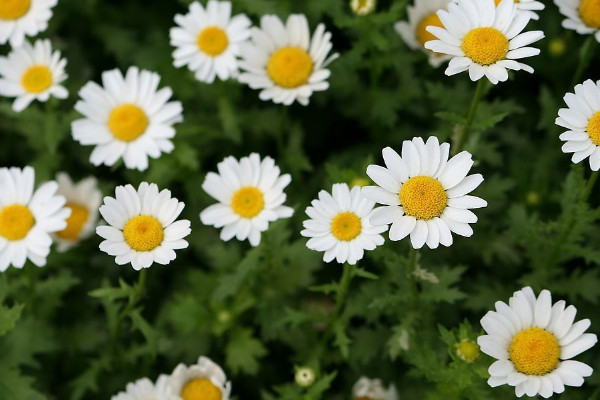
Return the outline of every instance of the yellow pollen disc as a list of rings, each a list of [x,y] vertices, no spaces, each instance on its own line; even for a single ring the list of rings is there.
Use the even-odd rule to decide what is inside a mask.
[[[587,130],[588,134],[591,139],[596,145],[600,145],[600,111],[594,114],[590,119],[588,123]]]
[[[309,54],[304,50],[298,47],[289,46],[283,47],[277,50],[271,55],[267,64],[267,72],[271,79],[278,85],[285,88],[294,88],[306,84],[313,70],[313,62]]]
[[[466,56],[470,58],[476,63],[482,65],[490,65],[505,58],[508,52],[509,44],[508,38],[501,32],[495,28],[487,27],[476,28],[467,33],[462,42],[462,49]]]
[[[46,90],[51,86],[53,81],[51,72],[47,66],[41,65],[35,65],[28,68],[22,76],[21,82],[23,87],[27,92],[34,93],[40,93]]]
[[[331,231],[334,237],[341,241],[351,241],[357,237],[361,232],[362,228],[362,224],[360,218],[355,214],[351,212],[342,212],[333,218],[331,225]]]
[[[458,346],[456,352],[459,357],[464,361],[469,363],[474,361],[478,358],[479,354],[479,346],[474,342],[470,340],[462,340]]]
[[[148,119],[146,114],[140,107],[133,104],[124,104],[113,109],[109,116],[108,125],[111,132],[116,139],[127,142],[130,142],[136,139],[144,133],[148,125]]]
[[[544,375],[550,372],[556,368],[559,362],[560,348],[558,341],[553,334],[543,329],[536,327],[532,327],[521,331],[513,337],[509,347],[509,355],[517,371],[529,375]]]
[[[221,400],[222,396],[221,390],[216,386],[208,379],[204,378],[200,378],[189,381],[184,387],[181,393],[182,400]]]
[[[26,14],[29,10],[31,5],[31,0],[0,0],[0,19],[7,20],[14,20],[19,18]]]
[[[0,236],[1,236],[8,240],[15,241],[25,238],[35,223],[35,220],[30,210],[25,206],[17,204],[12,204],[14,205],[7,206],[0,210]]]
[[[426,30],[426,27],[431,26],[435,26],[443,28],[444,26],[439,18],[435,12],[431,14],[426,16],[422,19],[417,28],[416,33],[417,38],[423,48],[426,42],[433,40],[437,40],[438,38]]]
[[[62,239],[75,241],[79,239],[80,234],[87,221],[89,216],[89,212],[87,208],[79,204],[75,203],[68,203],[64,206],[71,209],[71,213],[70,217],[66,220],[67,225],[65,229],[59,232],[57,232],[57,236]]]
[[[600,0],[582,0],[580,4],[579,11],[580,16],[583,21],[587,26],[595,28],[600,28]]]
[[[399,194],[400,201],[405,213],[418,219],[427,220],[440,216],[446,207],[448,197],[442,185],[438,180],[428,176],[415,176],[404,183]]]
[[[163,242],[164,230],[161,223],[154,217],[149,215],[142,215],[131,218],[126,224],[123,230],[125,240],[131,248],[139,252],[151,251],[157,247]]]
[[[249,186],[247,187],[242,187],[233,194],[231,205],[232,208],[235,213],[244,218],[252,218],[259,214],[264,209],[264,200],[263,193],[258,188]]]
[[[210,26],[203,29],[200,33],[197,38],[197,45],[200,50],[204,53],[210,56],[216,56],[220,54],[225,51],[228,45],[228,38],[226,32],[222,29],[218,27],[214,26]]]

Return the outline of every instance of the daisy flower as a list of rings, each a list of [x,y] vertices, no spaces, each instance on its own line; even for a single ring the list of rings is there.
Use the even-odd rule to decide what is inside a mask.
[[[386,225],[372,226],[369,222],[369,218],[373,212],[374,202],[364,197],[361,192],[361,187],[355,185],[351,191],[346,183],[333,184],[332,195],[324,190],[320,191],[317,199],[312,201],[312,206],[307,207],[306,213],[311,219],[304,221],[301,236],[312,238],[306,243],[309,249],[324,252],[323,260],[330,263],[334,258],[339,263],[347,262],[352,265],[364,257],[364,250],[373,250],[384,243],[384,238],[379,234],[388,230]]]
[[[367,15],[371,13],[375,10],[377,4],[377,0],[350,0],[350,6],[353,12],[357,15],[362,16]]]
[[[176,258],[175,250],[187,248],[189,243],[183,239],[190,234],[190,220],[176,220],[184,208],[184,203],[172,198],[169,190],[165,189],[159,192],[157,185],[142,182],[137,190],[132,185],[118,186],[115,191],[115,199],[108,196],[104,198],[104,204],[98,210],[109,226],[100,226],[96,228],[96,233],[105,239],[100,245],[101,250],[112,256],[116,256],[115,261],[118,265],[131,264],[135,270],[150,267],[154,262],[164,265],[168,264]]]
[[[398,400],[398,396],[397,391],[394,385],[392,385],[387,389],[385,389],[380,379],[370,379],[363,376],[353,385],[352,394],[353,399],[358,400]]]
[[[98,209],[101,203],[102,195],[99,189],[95,178],[89,177],[75,184],[67,173],[59,173],[56,178],[58,185],[58,189],[57,194],[64,196],[66,200],[65,207],[71,209],[71,216],[66,220],[67,225],[64,229],[55,233],[53,237],[58,243],[58,251],[64,251],[75,245],[80,241],[87,238],[94,232],[98,218]]]
[[[282,191],[292,181],[289,174],[280,175],[280,170],[271,157],[265,157],[262,161],[257,153],[253,153],[247,157],[242,157],[239,161],[230,155],[217,165],[219,173],[209,172],[202,185],[203,190],[219,202],[203,210],[200,215],[201,222],[206,225],[222,228],[220,236],[223,241],[228,241],[234,237],[241,241],[248,239],[252,246],[259,246],[261,238],[261,232],[268,230],[268,224],[280,218],[289,218],[293,213],[293,209],[283,205],[286,199],[286,194]]]
[[[331,72],[326,68],[330,62],[338,57],[337,53],[327,57],[332,48],[331,33],[325,31],[325,24],[319,24],[311,39],[306,16],[299,14],[289,15],[285,25],[276,15],[266,15],[261,18],[261,28],[253,27],[251,31],[251,41],[242,45],[240,66],[245,72],[240,75],[239,79],[241,83],[246,83],[253,89],[261,89],[259,96],[262,101],[270,100],[278,104],[291,105],[295,100],[303,105],[307,105],[313,92],[327,90],[329,86],[327,80]]]
[[[508,80],[508,70],[524,70],[533,74],[533,68],[516,60],[540,54],[540,49],[526,46],[543,38],[543,32],[537,31],[522,32],[531,18],[529,14],[518,10],[512,0],[503,0],[496,8],[494,0],[459,0],[448,5],[448,11],[440,10],[437,14],[443,24],[443,28],[429,25],[426,29],[440,40],[433,40],[426,43],[425,47],[435,52],[453,56],[445,72],[448,77],[468,70],[471,81],[476,81],[485,76],[494,84]]]
[[[34,191],[35,174],[33,168],[25,167],[24,169],[14,168],[0,168],[0,272],[4,272],[11,265],[17,268],[23,268],[27,259],[40,268],[45,265],[52,241],[50,234],[66,228],[66,220],[70,214],[70,210],[64,207],[66,201],[64,197],[56,194],[58,187],[57,183],[53,181],[47,182]]]
[[[477,216],[468,209],[488,206],[486,201],[468,194],[480,185],[483,180],[482,174],[467,175],[473,164],[470,153],[463,151],[448,160],[450,145],[446,142],[440,145],[436,137],[430,137],[426,143],[420,138],[404,141],[401,156],[389,147],[383,149],[382,153],[386,167],[371,165],[367,168],[367,174],[378,186],[367,186],[362,189],[364,196],[385,206],[376,209],[370,219],[372,225],[392,224],[389,233],[390,240],[397,241],[409,235],[413,247],[419,250],[424,244],[433,249],[439,245],[450,246],[453,242],[451,232],[468,238],[474,233],[469,224],[477,222]]]
[[[451,0],[415,0],[414,5],[409,5],[407,8],[408,21],[399,21],[394,26],[395,29],[409,47],[414,50],[421,50],[425,52],[429,55],[429,62],[434,67],[440,66],[443,62],[448,61],[451,57],[447,55],[433,52],[424,47],[426,42],[437,39],[434,35],[425,29],[429,26],[444,27],[437,14],[438,10],[445,9]]]
[[[250,36],[250,30],[251,22],[245,14],[239,14],[231,17],[231,2],[210,0],[205,9],[200,3],[194,2],[190,5],[188,14],[183,15],[177,14],[174,19],[178,26],[170,30],[171,45],[177,48],[173,53],[174,66],[178,68],[186,66],[194,72],[197,80],[208,83],[212,83],[217,75],[222,81],[238,75],[238,57],[240,53],[240,44],[246,41]]]
[[[34,36],[47,29],[49,20],[52,16],[52,9],[58,2],[58,0],[2,0],[0,3],[0,44],[10,43],[12,47],[19,47],[24,43],[25,35]]]
[[[514,293],[507,304],[500,301],[495,303],[496,311],[490,311],[481,320],[481,324],[487,334],[477,338],[481,351],[497,359],[488,369],[490,376],[488,384],[493,387],[507,384],[515,387],[516,397],[521,397],[525,394],[531,398],[539,394],[547,399],[555,393],[562,393],[566,386],[582,386],[584,379],[592,374],[592,368],[585,364],[570,359],[597,344],[596,334],[584,333],[591,324],[589,318],[573,323],[577,312],[575,306],[568,306],[561,300],[552,305],[551,295],[548,290],[543,290],[537,298],[530,286]]]
[[[579,34],[593,34],[598,42],[600,42],[600,3],[596,0],[554,0],[554,3],[558,6],[560,11],[566,18],[561,24],[564,28],[576,31]]]
[[[574,93],[566,93],[564,99],[569,108],[563,108],[559,110],[556,120],[556,124],[569,130],[560,135],[560,139],[566,142],[562,147],[562,151],[566,153],[573,153],[572,162],[577,163],[589,157],[589,162],[590,168],[594,171],[600,170],[600,80],[595,84],[592,80],[588,80],[583,83],[575,86]]]
[[[84,145],[95,145],[90,157],[91,164],[98,166],[103,164],[109,166],[114,165],[118,159],[122,158],[127,168],[142,171],[148,169],[148,157],[159,158],[162,153],[170,153],[174,147],[171,140],[175,135],[174,124],[183,121],[181,102],[168,102],[173,92],[168,86],[159,90],[160,75],[145,70],[139,71],[138,67],[130,67],[124,77],[118,69],[107,71],[102,74],[103,88],[94,82],[88,82],[79,92],[81,99],[75,104],[75,109],[86,117],[72,122],[72,134],[74,139]]]
[[[179,398],[171,394],[170,390],[167,384],[169,377],[165,375],[161,375],[157,380],[156,384],[147,378],[140,379],[132,383],[128,383],[125,391],[111,397],[111,400],[179,400]]]
[[[196,364],[189,366],[182,364],[178,365],[170,376],[167,385],[171,392],[179,398],[186,400],[202,400],[206,399],[229,400],[231,389],[231,382],[227,381],[226,376],[222,368],[207,357],[201,356]]]
[[[34,100],[45,102],[52,96],[61,99],[68,98],[68,91],[60,84],[68,77],[64,70],[68,60],[61,58],[60,51],[52,52],[50,40],[36,40],[33,46],[26,40],[21,47],[12,50],[7,57],[0,57],[0,95],[17,99],[13,102],[13,110],[20,113]]]

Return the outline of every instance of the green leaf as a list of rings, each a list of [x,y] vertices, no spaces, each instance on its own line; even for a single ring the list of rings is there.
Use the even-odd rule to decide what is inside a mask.
[[[33,380],[32,378],[21,375],[17,369],[11,368],[1,365],[0,366],[0,394],[2,400],[44,400],[47,398],[32,387]]]
[[[234,374],[243,373],[254,375],[258,372],[259,366],[259,359],[267,354],[267,350],[261,342],[253,336],[252,331],[246,328],[242,328],[235,331],[232,335],[226,347],[226,360],[227,366],[231,369]]]
[[[14,328],[21,315],[21,313],[24,307],[24,304],[17,304],[12,307],[0,306],[0,337],[5,335]]]

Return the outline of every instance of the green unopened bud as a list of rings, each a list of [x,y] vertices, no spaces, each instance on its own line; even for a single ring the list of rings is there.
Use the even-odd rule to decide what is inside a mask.
[[[470,363],[474,362],[478,357],[480,352],[479,347],[474,341],[466,339],[461,341],[461,342],[457,344],[456,354],[464,361]]]

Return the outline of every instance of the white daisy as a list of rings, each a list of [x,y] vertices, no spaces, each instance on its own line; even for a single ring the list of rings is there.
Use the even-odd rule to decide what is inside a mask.
[[[494,0],[459,0],[448,5],[448,11],[442,9],[437,13],[444,27],[428,26],[426,29],[440,40],[433,40],[426,43],[425,47],[433,51],[453,56],[445,72],[449,76],[468,70],[471,80],[476,81],[485,76],[494,84],[508,80],[508,70],[523,70],[532,73],[533,69],[529,66],[515,60],[540,54],[540,49],[526,46],[543,38],[544,34],[540,31],[532,31],[521,33],[531,18],[531,14],[519,11],[513,0],[503,0],[496,8]]]
[[[180,363],[174,370],[167,383],[171,393],[184,400],[229,400],[231,389],[231,382],[227,381],[226,375],[219,365],[215,363],[207,357],[201,356],[196,364],[189,366]]]
[[[394,385],[392,385],[387,389],[385,389],[380,379],[370,379],[363,376],[354,384],[352,391],[352,397],[356,400],[398,400],[398,396],[397,391]]]
[[[58,185],[58,189],[57,194],[64,196],[67,202],[65,207],[71,209],[71,216],[66,220],[67,225],[64,229],[55,233],[53,237],[58,244],[58,251],[64,251],[75,245],[80,241],[87,238],[94,232],[98,218],[98,209],[101,203],[102,195],[98,187],[96,178],[90,177],[82,180],[75,185],[67,173],[59,173],[56,178]]]
[[[48,22],[52,16],[52,9],[58,2],[58,0],[2,0],[0,3],[0,44],[10,43],[12,47],[20,47],[23,43],[25,39],[25,35],[34,36],[41,32],[46,30],[48,26]]]
[[[306,243],[309,249],[324,252],[323,260],[330,263],[334,258],[339,263],[347,262],[352,265],[363,258],[365,250],[373,250],[384,243],[384,238],[379,234],[388,230],[386,225],[372,226],[369,222],[375,203],[362,195],[360,186],[354,186],[351,191],[346,183],[333,184],[332,195],[324,190],[320,191],[317,199],[313,200],[310,206],[306,208],[306,213],[311,219],[304,221],[301,236],[312,238]]]
[[[385,206],[376,209],[370,219],[372,225],[392,224],[389,233],[390,240],[397,241],[409,235],[413,247],[419,250],[424,244],[433,249],[439,245],[450,246],[453,242],[451,232],[467,237],[472,235],[473,231],[469,224],[477,222],[477,216],[468,209],[486,207],[488,202],[478,197],[467,195],[481,184],[483,178],[481,174],[467,175],[473,164],[470,153],[463,151],[448,160],[450,145],[446,142],[440,145],[436,137],[430,137],[425,144],[421,137],[403,142],[402,157],[388,146],[382,152],[386,168],[376,165],[370,165],[367,169],[367,174],[378,186],[370,186],[362,188],[364,196]]]
[[[377,0],[350,0],[350,6],[353,11],[356,15],[362,16],[367,15],[371,13],[375,10],[377,4]]]
[[[400,21],[394,24],[394,28],[400,35],[406,44],[413,50],[424,50],[429,56],[429,61],[432,66],[436,67],[440,66],[443,62],[448,61],[451,57],[447,55],[433,52],[424,47],[426,42],[437,39],[434,35],[426,30],[426,26],[431,26],[444,27],[437,14],[438,10],[445,9],[451,0],[415,0],[414,5],[409,5],[407,8],[408,21]]]
[[[575,93],[568,93],[563,97],[569,108],[563,108],[559,110],[556,120],[556,124],[569,130],[560,135],[560,139],[566,142],[562,147],[562,151],[566,153],[573,153],[572,162],[577,163],[589,157],[589,162],[590,168],[594,171],[600,170],[600,80],[596,84],[591,80],[587,80],[582,84],[575,85]]]
[[[102,74],[103,88],[94,82],[88,82],[79,92],[81,99],[75,104],[75,109],[86,117],[72,122],[72,137],[83,145],[95,145],[90,157],[91,163],[97,166],[103,164],[109,166],[114,165],[120,157],[128,168],[142,171],[148,169],[148,156],[155,159],[160,157],[161,153],[170,153],[174,147],[171,140],[175,135],[174,124],[182,121],[182,105],[179,101],[169,102],[173,92],[168,86],[157,91],[160,80],[160,75],[145,70],[139,71],[138,67],[130,67],[124,77],[118,69],[107,71]]]
[[[271,157],[265,157],[261,162],[260,155],[253,153],[247,157],[242,157],[239,161],[230,155],[217,165],[219,173],[209,172],[202,185],[204,191],[220,202],[210,206],[201,212],[200,217],[203,224],[219,228],[223,227],[220,236],[223,241],[228,241],[234,237],[241,241],[248,239],[252,246],[259,246],[261,238],[261,232],[268,230],[268,224],[280,218],[289,218],[293,213],[293,209],[283,205],[286,199],[286,195],[283,191],[291,181],[291,176],[287,174],[280,175],[280,170]]]
[[[101,215],[110,226],[100,226],[96,228],[97,234],[105,239],[100,245],[101,250],[112,256],[116,256],[115,261],[118,265],[131,264],[135,270],[150,267],[154,262],[164,265],[168,264],[176,258],[175,250],[187,248],[189,243],[183,238],[190,234],[190,220],[176,220],[184,208],[184,203],[172,198],[169,190],[165,189],[159,192],[157,185],[142,182],[137,190],[132,185],[118,186],[115,191],[116,198],[107,196],[99,210]]]
[[[554,0],[554,3],[558,6],[560,11],[567,18],[561,23],[564,28],[576,31],[579,34],[593,34],[598,42],[600,42],[600,3],[596,0]]]
[[[217,75],[222,81],[238,75],[238,57],[240,53],[240,44],[246,41],[250,36],[250,30],[251,22],[245,14],[239,14],[231,17],[231,2],[210,0],[205,9],[199,2],[194,2],[190,5],[188,14],[175,16],[175,22],[180,26],[170,29],[171,45],[177,48],[173,53],[174,66],[178,68],[187,65],[190,70],[194,72],[197,80],[208,83],[212,83]]]
[[[0,95],[17,99],[13,102],[13,110],[19,112],[25,109],[34,100],[45,102],[52,96],[61,99],[68,98],[68,91],[60,84],[68,77],[64,70],[68,60],[62,58],[59,50],[52,52],[50,40],[36,40],[33,46],[26,40],[21,47],[12,50],[7,57],[0,57]]]
[[[165,375],[161,375],[155,384],[149,378],[142,378],[132,383],[128,383],[125,391],[111,397],[111,400],[178,400],[179,398],[171,393],[168,384],[169,377]]]
[[[247,72],[241,74],[239,78],[240,82],[246,83],[253,89],[261,89],[259,96],[261,100],[270,100],[278,104],[290,105],[296,100],[303,105],[307,105],[313,92],[327,90],[329,86],[327,80],[331,72],[326,68],[330,62],[338,57],[337,53],[327,57],[332,48],[331,33],[325,31],[324,23],[318,25],[311,39],[307,20],[305,16],[300,14],[289,15],[285,25],[276,15],[264,15],[261,19],[261,28],[252,27],[252,41],[241,45],[241,58],[240,67]]]
[[[25,167],[24,169],[14,168],[0,168],[0,272],[4,272],[11,265],[17,268],[23,268],[27,259],[37,266],[41,267],[45,265],[52,241],[50,233],[62,230],[66,227],[66,220],[70,214],[70,210],[64,207],[66,201],[64,197],[56,194],[58,186],[56,182],[52,181],[44,183],[34,192],[35,173],[32,167]]]
[[[591,324],[589,318],[574,323],[577,310],[573,305],[566,307],[564,300],[558,301],[553,306],[549,290],[543,290],[537,298],[529,286],[514,293],[507,304],[500,301],[495,302],[496,311],[490,311],[481,320],[481,324],[487,334],[478,338],[481,351],[498,360],[489,367],[489,385],[494,387],[506,384],[514,387],[518,398],[525,394],[530,397],[540,395],[547,399],[555,393],[562,393],[566,386],[582,386],[584,379],[592,374],[592,368],[582,362],[569,360],[597,344],[596,334],[584,333]]]

